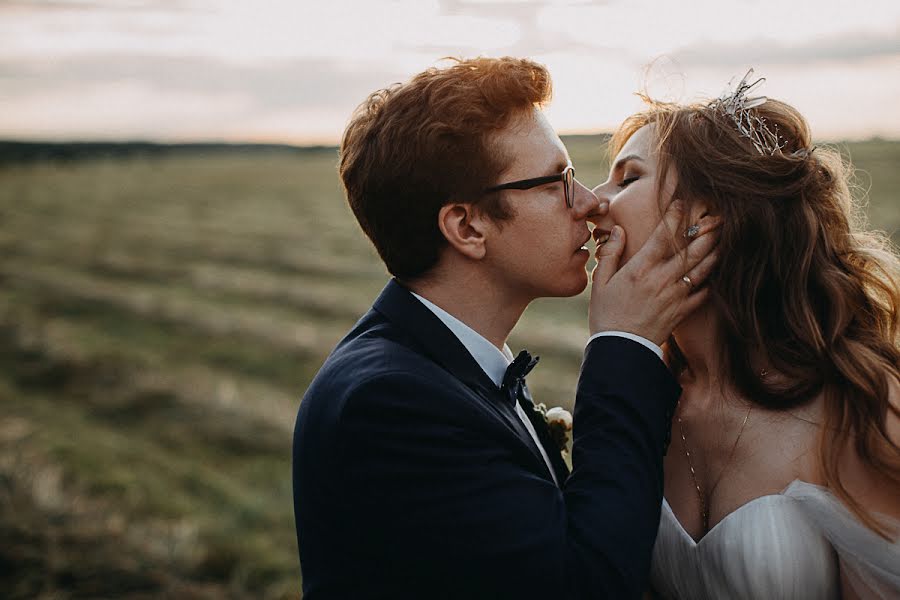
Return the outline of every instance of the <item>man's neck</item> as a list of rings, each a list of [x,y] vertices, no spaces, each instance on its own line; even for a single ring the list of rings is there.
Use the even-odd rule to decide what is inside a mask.
[[[521,298],[515,298],[513,294],[505,293],[490,281],[468,278],[456,280],[451,277],[442,277],[403,283],[412,291],[425,298],[464,323],[499,349],[502,350],[510,333],[529,304],[528,300]]]

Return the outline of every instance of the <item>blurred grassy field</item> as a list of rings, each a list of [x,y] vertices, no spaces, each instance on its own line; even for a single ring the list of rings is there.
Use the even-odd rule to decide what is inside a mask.
[[[303,153],[251,152],[101,159],[0,166],[0,589],[4,598],[297,598],[300,592],[290,484],[290,447],[295,411],[307,384],[334,344],[367,308],[388,277],[345,205],[335,172],[336,150],[322,149]],[[514,350],[525,345],[542,356],[542,365],[528,378],[537,399],[548,404],[570,405],[586,331],[585,295],[570,299],[536,301],[509,341]],[[900,143],[873,141],[841,145],[859,170],[859,188],[869,190],[871,224],[900,238]],[[576,137],[567,140],[582,181],[591,186],[606,177],[602,138]]]

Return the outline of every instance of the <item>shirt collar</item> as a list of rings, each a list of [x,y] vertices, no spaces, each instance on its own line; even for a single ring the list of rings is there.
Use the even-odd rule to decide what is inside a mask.
[[[504,344],[502,351],[474,330],[458,319],[430,301],[414,292],[409,292],[430,310],[441,320],[460,341],[487,376],[500,388],[506,371],[513,359],[513,355],[507,344]]]

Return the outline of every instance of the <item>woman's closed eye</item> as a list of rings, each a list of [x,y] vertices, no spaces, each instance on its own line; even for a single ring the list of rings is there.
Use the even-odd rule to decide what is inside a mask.
[[[630,176],[632,177],[627,177],[623,179],[620,183],[617,184],[619,188],[624,188],[631,184],[639,179],[639,176]]]

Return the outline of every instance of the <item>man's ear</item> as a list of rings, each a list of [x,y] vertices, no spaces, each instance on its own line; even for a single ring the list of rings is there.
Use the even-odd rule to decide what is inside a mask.
[[[488,218],[483,212],[476,209],[472,204],[462,203],[452,203],[443,206],[439,211],[438,224],[442,233],[452,247],[465,256],[474,260],[479,260],[484,257],[486,251],[485,244],[485,235],[488,229]]]

